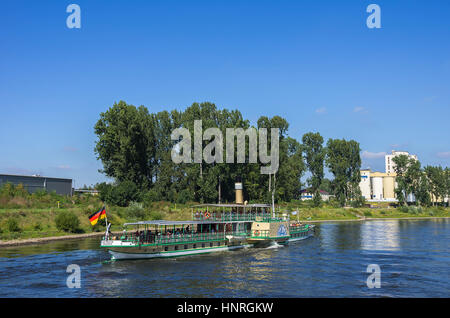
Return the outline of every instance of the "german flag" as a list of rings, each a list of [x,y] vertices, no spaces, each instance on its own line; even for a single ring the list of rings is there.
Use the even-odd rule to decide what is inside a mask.
[[[96,212],[92,214],[89,218],[90,221],[92,225],[94,225],[99,221],[97,220],[102,219],[106,217],[106,211],[104,206],[103,208]]]

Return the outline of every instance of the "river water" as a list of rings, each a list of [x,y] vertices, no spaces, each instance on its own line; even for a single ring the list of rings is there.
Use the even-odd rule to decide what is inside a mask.
[[[250,249],[168,259],[109,261],[110,255],[99,248],[99,238],[55,242],[41,245],[0,248],[0,297],[214,297],[218,298],[243,297],[450,297],[450,219],[431,220],[395,220],[323,223],[317,225],[317,231],[314,237],[282,247],[275,246],[264,249]],[[81,273],[81,288],[67,288],[66,281],[70,274],[65,271],[70,264],[79,265]],[[371,263],[380,267],[380,288],[369,288],[367,282],[370,275],[366,269]]]

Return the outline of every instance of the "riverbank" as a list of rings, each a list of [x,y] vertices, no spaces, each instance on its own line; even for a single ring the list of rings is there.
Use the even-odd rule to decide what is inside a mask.
[[[89,215],[98,210],[104,204],[93,199],[84,199],[84,201],[65,203],[51,207],[51,202],[45,208],[42,203],[36,207],[0,208],[0,247],[27,244],[38,244],[58,240],[72,239],[101,236],[105,229],[104,219],[100,221],[96,226],[92,226],[89,221]],[[450,208],[438,207],[412,207],[394,208],[387,205],[369,208],[365,207],[356,208],[350,207],[335,207],[325,203],[320,207],[312,207],[309,202],[292,201],[287,203],[281,203],[276,208],[277,216],[289,216],[291,220],[297,220],[305,222],[330,222],[387,219],[443,218],[450,217]],[[112,224],[111,231],[122,231],[124,223],[145,220],[169,220],[173,221],[190,220],[192,216],[192,206],[197,203],[177,204],[160,201],[145,207],[139,204],[132,204],[128,207],[106,206],[108,222]],[[56,219],[62,212],[73,214],[79,222],[78,228],[70,232],[64,231],[56,225]]]
[[[46,237],[27,239],[21,239],[6,241],[0,241],[0,247],[20,246],[24,245],[28,245],[43,244],[56,241],[67,240],[83,239],[95,237],[100,237],[104,235],[104,233],[96,232],[98,233],[88,233],[82,234],[66,235],[60,236]],[[122,232],[111,232],[114,234],[119,234]]]
[[[27,239],[20,239],[5,241],[0,241],[0,247],[7,247],[29,245],[43,244],[56,241],[66,240],[83,239],[95,237],[100,237],[105,234],[102,232],[98,232],[94,233],[90,233],[66,235],[58,236],[46,237]],[[404,217],[388,218],[390,217],[382,218],[372,218],[366,217],[355,219],[339,219],[317,220],[301,220],[302,222],[307,223],[316,223],[339,222],[359,222],[379,220],[416,220],[439,219],[450,219],[450,216],[438,217],[428,217]],[[115,231],[111,233],[117,235],[123,233],[120,231]]]
[[[308,223],[315,223],[336,222],[360,222],[364,221],[383,220],[416,220],[437,219],[450,219],[450,217],[445,216],[447,217],[404,217],[388,218],[390,217],[382,218],[368,218],[348,219],[343,219],[331,220],[333,219],[327,220],[307,220],[301,222]]]

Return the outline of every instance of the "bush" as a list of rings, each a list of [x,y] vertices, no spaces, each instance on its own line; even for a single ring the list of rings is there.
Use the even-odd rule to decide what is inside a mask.
[[[187,190],[189,189],[183,189],[179,194],[177,199],[177,203],[182,204],[186,204],[188,202],[193,200],[193,196],[191,195],[191,191]]]
[[[20,232],[21,230],[21,229],[16,219],[10,218],[9,218],[6,223],[7,227],[10,232]]]
[[[139,198],[139,194],[138,187],[133,182],[129,181],[124,181],[116,185],[114,185],[103,183],[98,185],[98,189],[100,193],[100,199],[112,205],[118,205],[116,206],[126,207],[129,203],[129,202],[137,200]]]
[[[0,189],[0,195],[5,196],[10,198],[15,197],[28,197],[29,195],[28,191],[24,188],[23,184],[19,184],[16,186],[10,182],[6,182]]]
[[[153,220],[159,220],[163,219],[163,214],[161,212],[157,211],[151,211],[150,214],[150,219]]]
[[[126,209],[126,214],[128,218],[137,219],[144,219],[146,215],[146,212],[144,208],[142,203],[135,202],[131,202],[129,206]]]
[[[360,196],[355,199],[356,200],[351,201],[351,206],[355,208],[360,207],[362,207],[365,203],[365,198],[362,196]]]
[[[41,223],[37,222],[39,223],[35,223],[33,226],[33,229],[36,231],[40,231],[42,230],[42,226]]]
[[[365,211],[364,214],[364,216],[368,217],[372,216],[372,213],[369,211]]]
[[[154,189],[152,189],[143,194],[143,202],[144,202],[146,207],[152,206],[151,205],[151,203],[161,201],[162,199],[162,197],[158,191]]]
[[[74,213],[67,211],[61,211],[63,212],[59,212],[55,219],[55,221],[57,229],[66,232],[70,232],[75,233],[79,231],[79,227],[80,223],[78,218]]]
[[[409,211],[408,206],[402,206],[398,208],[401,212],[408,213]]]

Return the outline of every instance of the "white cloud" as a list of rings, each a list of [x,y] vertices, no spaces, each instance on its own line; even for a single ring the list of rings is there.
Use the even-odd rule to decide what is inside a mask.
[[[324,107],[322,107],[315,110],[315,112],[319,114],[325,114],[326,112],[326,108]]]
[[[386,154],[386,152],[375,152],[363,151],[361,155],[361,157],[366,159],[383,158]]]
[[[356,113],[366,113],[368,112],[364,107],[358,106],[356,107],[355,107],[353,111]]]

